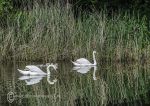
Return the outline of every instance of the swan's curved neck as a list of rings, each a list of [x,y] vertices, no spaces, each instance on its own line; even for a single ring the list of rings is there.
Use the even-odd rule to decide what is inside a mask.
[[[94,64],[92,65],[96,65],[97,63],[96,62],[95,53],[93,51],[93,58]]]
[[[54,65],[51,65],[47,66],[47,74],[51,75],[50,74],[50,67],[53,67],[55,70],[55,66]]]
[[[50,69],[51,65],[50,64],[47,68],[47,74],[50,75]]]

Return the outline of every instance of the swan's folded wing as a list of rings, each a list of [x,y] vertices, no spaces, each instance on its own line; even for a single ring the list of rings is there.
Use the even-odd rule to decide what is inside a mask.
[[[88,60],[84,58],[79,58],[81,59],[77,59],[75,62],[79,64],[91,64]]]
[[[33,72],[37,72],[43,74],[45,74],[45,72],[44,72],[39,68],[36,66],[32,65],[28,65],[27,67],[26,65],[26,68]]]
[[[26,71],[18,69],[19,73],[24,74],[22,75],[27,75],[31,72],[27,71]]]

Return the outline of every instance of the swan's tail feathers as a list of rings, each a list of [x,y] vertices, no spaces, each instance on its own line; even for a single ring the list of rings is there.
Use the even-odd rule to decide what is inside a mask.
[[[20,71],[18,72],[24,75],[28,75],[29,73],[29,71],[25,71],[18,69],[16,70]]]
[[[71,60],[71,61],[74,65],[76,63]]]
[[[71,61],[74,65],[78,65],[78,63],[74,62],[71,60]]]

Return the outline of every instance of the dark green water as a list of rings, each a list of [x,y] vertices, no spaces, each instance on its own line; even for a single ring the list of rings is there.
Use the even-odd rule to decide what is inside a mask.
[[[51,76],[36,76],[24,77],[18,73],[17,69],[24,69],[25,66],[29,64],[39,64],[37,63],[9,63],[5,64],[1,64],[0,69],[0,106],[58,106],[103,106],[107,105],[108,106],[117,105],[124,106],[128,105],[135,106],[150,105],[150,65],[141,65],[137,64],[133,65],[113,64],[102,64],[95,67],[78,68],[73,66],[71,63],[59,63],[58,66],[57,72],[51,70]],[[46,72],[45,68],[42,70]]]

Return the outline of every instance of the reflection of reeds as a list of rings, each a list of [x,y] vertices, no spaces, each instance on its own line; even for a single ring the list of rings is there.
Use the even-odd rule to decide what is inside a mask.
[[[43,8],[36,6],[30,11],[19,12],[13,20],[8,20],[8,24],[6,29],[1,29],[0,34],[0,52],[1,54],[0,59],[6,59],[14,58],[18,60],[37,60],[35,61],[41,60],[45,61],[50,60],[58,60],[76,58],[81,56],[85,56],[91,58],[91,53],[94,49],[98,51],[99,54],[97,56],[98,59],[113,60],[121,61],[142,60],[143,62],[147,61],[150,57],[150,46],[149,33],[148,29],[146,25],[146,19],[144,18],[140,20],[134,16],[130,16],[128,13],[124,14],[118,13],[120,14],[111,18],[106,15],[108,13],[104,12],[104,11],[98,14],[94,14],[86,16],[83,16],[83,18],[74,19],[73,13],[65,8],[61,8],[58,6],[52,6]]]
[[[7,84],[8,83],[8,79],[14,78],[15,77],[10,77],[8,73],[3,73],[5,69],[6,70],[7,70],[11,67],[2,67],[1,65],[1,70],[0,79],[1,85],[6,87],[1,91],[6,93],[10,91],[10,83],[13,88],[13,91],[16,92],[16,95],[24,95],[27,97],[25,98],[21,98],[17,97],[14,103],[19,104],[19,103],[24,104],[28,104],[28,106],[44,105],[48,105],[49,104],[53,106],[60,105],[69,105],[82,104],[80,105],[89,104],[94,106],[99,105],[107,105],[107,103],[110,103],[115,104],[119,102],[120,103],[124,102],[124,99],[126,99],[126,102],[130,102],[141,99],[140,96],[144,94],[144,98],[145,102],[149,102],[145,100],[147,99],[146,94],[148,92],[150,83],[149,85],[149,66],[134,65],[124,66],[120,64],[116,65],[109,65],[111,64],[104,66],[102,65],[100,69],[97,70],[96,74],[100,79],[94,81],[92,75],[92,70],[90,71],[85,75],[72,71],[70,65],[64,64],[60,64],[57,75],[58,81],[58,82],[53,85],[49,85],[45,77],[40,83],[30,86],[26,86],[24,82],[22,81],[13,80]],[[4,80],[3,82],[1,81]]]
[[[134,66],[125,67],[123,68],[119,66],[117,66],[116,70],[111,69],[113,70],[109,72],[108,71],[107,78],[108,76],[108,80],[106,81],[108,85],[109,93],[108,91],[109,96],[108,97],[110,101],[114,102],[114,103],[119,101],[120,102],[124,102],[125,98],[126,100],[126,102],[132,102],[136,100],[140,100],[140,95],[148,93],[148,89],[146,88],[150,85],[145,83],[149,80],[147,74],[148,76],[148,72],[147,69],[144,69],[143,66],[134,65],[136,66]]]

